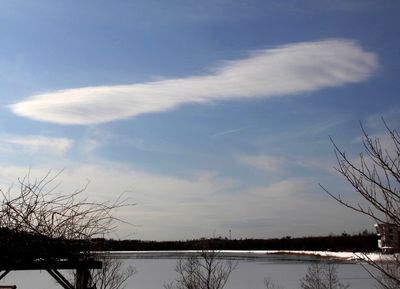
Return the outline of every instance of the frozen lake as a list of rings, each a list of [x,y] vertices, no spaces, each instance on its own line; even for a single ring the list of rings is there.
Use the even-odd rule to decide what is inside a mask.
[[[310,263],[321,260],[315,257],[288,255],[266,255],[262,257],[253,258],[247,258],[243,256],[237,259],[239,263],[238,269],[233,272],[225,288],[228,289],[260,289],[265,288],[263,284],[265,277],[269,277],[275,282],[288,289],[300,288],[299,281],[305,274]],[[136,268],[137,272],[129,281],[126,288],[131,289],[160,289],[164,288],[164,284],[173,281],[176,275],[174,270],[176,262],[179,258],[176,254],[160,255],[153,253],[149,255],[126,254],[119,256],[126,265],[130,264]],[[47,272],[31,271],[10,272],[2,281],[1,284],[16,285],[18,289],[39,289],[62,288],[50,276]],[[350,283],[350,288],[357,289],[362,289],[375,288],[375,282],[360,265],[353,263],[342,263],[338,263],[338,271],[340,279],[346,283]]]

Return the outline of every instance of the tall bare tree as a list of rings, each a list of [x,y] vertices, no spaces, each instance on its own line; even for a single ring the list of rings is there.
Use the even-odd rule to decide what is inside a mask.
[[[386,129],[385,141],[384,143],[382,137],[371,137],[361,125],[361,129],[363,134],[362,141],[365,152],[359,153],[358,160],[354,160],[350,157],[332,140],[335,150],[337,161],[337,165],[335,168],[347,181],[351,185],[361,198],[362,202],[352,203],[345,199],[339,194],[335,194],[321,186],[329,195],[341,204],[355,211],[374,219],[377,223],[392,224],[400,226],[400,135],[395,129],[391,129],[383,119],[383,123]],[[388,284],[395,284],[396,288],[400,288],[400,259],[398,254],[394,254],[392,261],[389,266],[383,262],[377,262],[369,259],[367,255],[363,256],[365,260],[379,272],[382,276],[378,276],[373,272],[369,271],[372,276],[378,281],[383,288],[392,288]],[[399,252],[399,247],[394,249]]]
[[[217,252],[212,250],[204,250],[198,255],[193,255],[178,261],[175,269],[178,274],[178,276],[175,281],[169,284],[165,285],[165,289],[222,289],[226,284],[232,271],[238,267],[238,263],[233,260],[222,259],[221,255]]]

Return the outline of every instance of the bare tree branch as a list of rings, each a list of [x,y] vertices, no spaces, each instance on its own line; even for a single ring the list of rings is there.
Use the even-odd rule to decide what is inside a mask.
[[[57,179],[61,172],[54,174],[49,171],[42,179],[32,179],[29,172],[25,177],[19,179],[19,187],[17,193],[10,189],[6,191],[0,190],[0,237],[5,238],[12,246],[7,248],[0,244],[4,252],[3,259],[16,260],[20,258],[58,258],[65,254],[69,256],[74,254],[79,255],[82,248],[75,248],[73,244],[88,241],[92,238],[106,234],[114,230],[120,220],[112,215],[116,209],[132,205],[120,197],[115,200],[101,203],[89,201],[83,194],[87,187],[88,183],[81,189],[69,194],[61,194],[55,192],[59,185]]]
[[[386,135],[390,142],[383,145],[380,137],[371,137],[361,124],[361,128],[363,135],[362,142],[364,149],[364,153],[359,153],[359,162],[354,161],[349,158],[343,150],[341,150],[331,137],[331,141],[334,147],[337,163],[336,171],[340,173],[359,195],[364,202],[362,203],[352,203],[344,200],[340,194],[334,194],[320,184],[321,188],[335,200],[346,207],[372,218],[379,223],[400,226],[400,135],[395,129],[391,129],[387,124],[383,118],[382,120],[386,130]],[[400,287],[400,260],[398,255],[394,254],[391,262],[383,261],[376,261],[371,259],[366,255],[362,256],[365,262],[378,271],[378,275],[370,270],[368,270],[369,274],[377,280],[381,288],[391,289]],[[399,252],[399,246],[392,250]]]

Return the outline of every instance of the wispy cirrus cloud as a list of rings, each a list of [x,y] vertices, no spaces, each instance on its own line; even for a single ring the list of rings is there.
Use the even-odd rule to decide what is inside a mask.
[[[166,111],[187,103],[199,103],[250,98],[267,98],[278,96],[292,95],[304,92],[314,91],[324,88],[341,86],[366,80],[379,65],[376,56],[372,53],[364,51],[356,42],[348,40],[334,39],[329,40],[291,44],[272,49],[260,50],[243,59],[222,62],[214,71],[207,75],[171,79],[126,85],[88,87],[59,90],[31,96],[24,100],[10,106],[11,110],[17,115],[36,120],[62,124],[84,125],[101,123],[124,119],[147,113],[153,113]]]
[[[29,136],[16,136],[7,138],[4,142],[19,147],[25,151],[32,153],[44,152],[47,154],[63,155],[70,149],[73,143],[72,139],[64,138],[57,138],[49,137],[38,135],[31,135]]]

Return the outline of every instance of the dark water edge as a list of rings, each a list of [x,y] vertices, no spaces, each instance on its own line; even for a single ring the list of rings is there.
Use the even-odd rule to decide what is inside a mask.
[[[306,253],[298,254],[300,253],[280,252],[269,253],[253,251],[218,251],[218,256],[223,259],[249,260],[255,262],[269,262],[273,263],[280,262],[302,263],[306,262],[324,262],[347,263],[356,263],[354,261],[332,257],[324,257]],[[201,254],[201,251],[115,251],[111,252],[103,252],[98,255],[105,255],[105,256],[117,259],[178,259]]]

